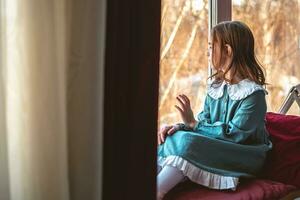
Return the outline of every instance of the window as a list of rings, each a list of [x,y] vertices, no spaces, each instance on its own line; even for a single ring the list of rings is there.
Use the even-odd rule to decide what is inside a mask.
[[[159,112],[158,125],[175,123],[181,121],[180,115],[174,106],[176,103],[176,96],[182,93],[186,94],[191,100],[191,105],[195,115],[202,110],[206,91],[206,82],[207,78],[211,73],[211,69],[208,65],[207,55],[208,35],[211,26],[218,22],[231,19],[231,0],[162,0],[161,13],[161,43],[160,66],[159,101]]]
[[[184,93],[190,98],[192,108],[195,114],[202,110],[202,104],[204,100],[206,87],[206,82],[208,71],[207,51],[208,31],[208,0],[162,0],[161,29],[161,43],[160,66],[159,111],[159,124],[170,123],[181,121],[180,115],[174,106],[176,103],[176,95]]]

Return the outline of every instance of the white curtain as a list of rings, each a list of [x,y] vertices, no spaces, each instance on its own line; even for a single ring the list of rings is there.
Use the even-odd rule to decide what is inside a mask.
[[[0,75],[0,200],[58,200],[101,199],[102,120],[103,62],[104,20],[105,10],[104,1],[90,0],[1,0],[1,27],[0,31],[1,41],[0,61],[1,65]]]

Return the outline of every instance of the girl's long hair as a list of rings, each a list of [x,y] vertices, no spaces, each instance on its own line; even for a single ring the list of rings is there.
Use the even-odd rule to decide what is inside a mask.
[[[221,54],[220,58],[219,65],[224,61],[224,56],[225,44],[229,45],[232,49],[232,61],[229,66],[225,72],[217,69],[217,72],[209,78],[215,77],[216,84],[225,80],[232,83],[232,77],[237,74],[243,79],[248,79],[253,81],[260,85],[265,85],[265,77],[262,65],[260,64],[255,55],[254,50],[254,38],[252,33],[249,27],[245,24],[239,21],[227,21],[218,24],[212,28],[212,44],[219,42],[221,50]],[[232,75],[231,80],[224,79],[229,70],[234,70]],[[213,45],[213,52],[215,47],[215,45]]]

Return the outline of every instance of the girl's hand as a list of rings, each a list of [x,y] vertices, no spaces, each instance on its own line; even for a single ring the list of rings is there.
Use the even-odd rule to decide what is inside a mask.
[[[157,137],[158,143],[159,145],[163,143],[164,143],[165,139],[168,136],[166,135],[171,135],[175,132],[180,129],[179,125],[170,125],[168,126],[164,126],[159,130],[161,131],[158,131]]]
[[[195,120],[193,112],[191,108],[190,101],[188,97],[185,95],[183,94],[176,97],[176,98],[178,101],[180,105],[181,106],[175,105],[175,107],[180,113],[181,117],[183,121],[186,126],[192,129],[195,127],[197,121]]]

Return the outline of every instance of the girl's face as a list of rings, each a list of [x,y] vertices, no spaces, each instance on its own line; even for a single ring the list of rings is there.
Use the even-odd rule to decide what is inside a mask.
[[[209,41],[208,46],[208,58],[210,63],[215,70],[217,70],[221,69],[220,63],[221,61],[221,50],[220,45],[218,41],[214,41],[212,44],[212,41]]]
[[[208,47],[208,54],[209,58],[208,58],[211,65],[215,70],[220,70],[224,71],[227,69],[231,62],[232,58],[232,51],[231,47],[227,44],[225,45],[224,49],[221,49],[221,44],[219,40],[218,39],[216,40],[210,41]]]

